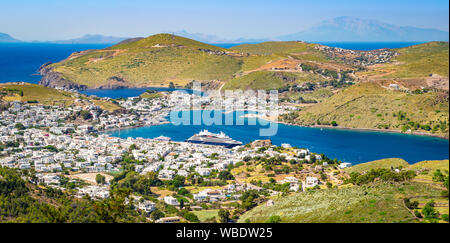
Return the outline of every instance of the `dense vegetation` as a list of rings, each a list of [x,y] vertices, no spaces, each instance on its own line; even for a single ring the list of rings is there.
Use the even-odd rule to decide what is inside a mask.
[[[132,208],[131,204],[126,205],[125,200],[130,194],[129,190],[122,189],[112,190],[110,198],[99,201],[94,201],[88,198],[76,199],[69,194],[53,188],[44,188],[28,182],[20,177],[28,175],[28,171],[20,171],[13,169],[0,167],[0,222],[30,222],[35,223],[40,222],[63,223],[82,223],[103,222],[107,223],[116,222],[139,222],[144,220]]]
[[[346,169],[349,173],[348,179],[340,186],[323,188],[319,190],[308,190],[302,193],[296,193],[290,196],[274,197],[274,205],[261,204],[240,217],[239,222],[381,222],[448,222],[448,193],[449,183],[448,160],[438,161],[425,161],[410,165],[403,160],[397,159],[386,159],[362,164]]]

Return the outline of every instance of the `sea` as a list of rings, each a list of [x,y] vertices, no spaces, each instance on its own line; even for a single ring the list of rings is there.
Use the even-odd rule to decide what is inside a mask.
[[[11,82],[19,82],[38,83],[41,77],[36,73],[40,66],[48,62],[58,62],[68,57],[71,53],[91,49],[103,49],[109,45],[93,44],[58,44],[36,43],[0,43],[0,83]]]
[[[288,143],[293,146],[304,147],[318,153],[322,153],[330,157],[355,164],[385,158],[402,158],[411,163],[427,160],[449,159],[449,140],[431,137],[380,132],[310,128],[278,124],[278,133],[270,138],[274,144]],[[64,59],[74,52],[90,49],[102,49],[109,45],[75,44],[14,43],[10,44],[0,44],[0,83],[11,82],[20,82],[38,83],[41,77],[36,72],[41,65],[47,62],[56,62]],[[180,127],[170,123],[157,126],[137,128],[111,132],[111,135],[123,137],[139,137],[152,138],[162,135],[170,137],[175,141],[183,141],[204,128],[214,132],[222,131],[232,138],[246,143],[256,139],[264,139],[268,137],[259,136],[260,127],[247,125],[241,126],[236,125],[230,126],[219,125],[207,126],[203,124],[198,126],[193,125]],[[327,45],[356,50],[370,50],[382,48],[396,48],[419,44],[418,42],[402,43],[398,42],[390,43],[347,43],[326,43]],[[86,94],[100,97],[123,98],[137,96],[149,88],[142,89],[100,90],[90,90],[82,91]],[[155,90],[168,91],[173,90],[166,88],[150,88]],[[221,46],[229,48],[235,44],[221,44]],[[240,118],[248,121],[254,118]]]

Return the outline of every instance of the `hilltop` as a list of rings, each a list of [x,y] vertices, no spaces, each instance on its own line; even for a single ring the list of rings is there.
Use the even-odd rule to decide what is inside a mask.
[[[222,48],[181,37],[167,34],[159,34],[145,38],[138,38],[123,42],[102,50],[92,50],[73,54],[65,60],[47,66],[40,71],[44,76],[41,83],[47,86],[62,86],[80,89],[89,88],[111,88],[157,86],[169,86],[170,81],[179,86],[184,86],[193,80],[212,82],[216,80],[230,80],[240,68],[240,61],[229,52]]]

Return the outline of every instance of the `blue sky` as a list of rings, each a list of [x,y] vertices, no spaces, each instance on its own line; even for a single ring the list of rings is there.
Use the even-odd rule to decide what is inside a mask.
[[[293,33],[306,29],[324,20],[342,16],[349,16],[376,20],[397,25],[440,29],[445,31],[449,31],[449,0],[430,0],[426,1],[410,0],[381,0],[375,1],[365,0],[322,0],[318,1],[294,0],[192,0],[179,1],[162,0],[158,1],[146,0],[28,0],[0,0],[0,32],[8,33],[16,38],[27,41],[34,40],[56,40],[74,38],[86,34],[100,34],[125,37],[146,36],[157,33],[184,30],[195,33],[207,33],[229,38],[254,38],[269,37]]]

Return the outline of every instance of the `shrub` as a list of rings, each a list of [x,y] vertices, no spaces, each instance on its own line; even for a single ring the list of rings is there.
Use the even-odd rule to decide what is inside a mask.
[[[276,215],[271,216],[268,220],[267,223],[281,223],[281,219],[280,216]]]
[[[426,219],[433,219],[437,218],[438,214],[439,213],[435,210],[434,205],[435,205],[434,201],[430,201],[423,207],[422,212],[422,213]]]

